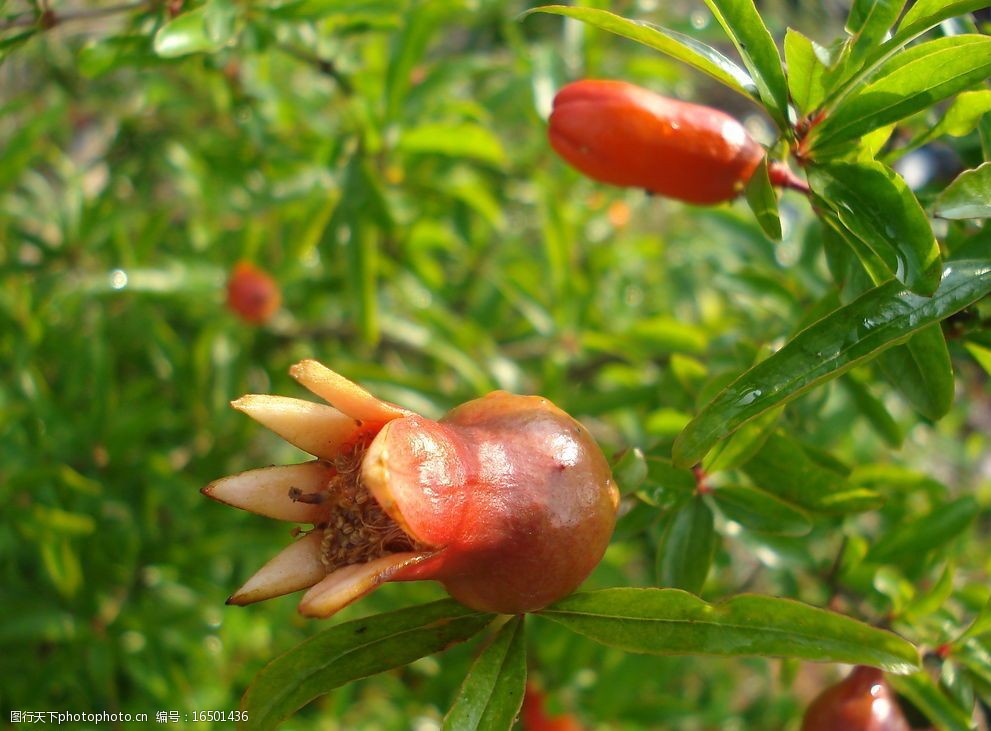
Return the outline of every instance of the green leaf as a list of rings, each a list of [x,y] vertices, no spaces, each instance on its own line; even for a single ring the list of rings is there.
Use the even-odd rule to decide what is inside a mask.
[[[494,615],[476,612],[448,599],[340,624],[310,638],[270,663],[257,674],[242,700],[242,708],[248,715],[247,729],[272,729],[298,709],[319,696],[348,682],[407,664],[417,659],[443,650],[453,643],[467,640],[492,622]]]
[[[718,537],[715,532],[712,512],[700,495],[695,495],[674,514],[658,547],[656,563],[658,585],[682,589],[695,593],[700,592],[704,584],[718,545]]]
[[[929,295],[938,287],[941,273],[940,252],[926,215],[919,202],[903,180],[889,168],[876,161],[811,166],[808,172],[809,182],[813,189],[834,211],[843,226],[873,251],[896,277],[916,294]]]
[[[855,0],[851,8],[846,25],[847,31],[854,35],[850,49],[850,62],[855,64],[866,56],[877,47],[901,13],[906,0]]]
[[[742,427],[728,439],[721,442],[707,454],[702,463],[703,471],[709,473],[736,468],[746,463],[758,452],[775,429],[783,409],[772,409]]]
[[[990,6],[987,0],[958,0],[954,2],[948,2],[944,0],[916,0],[903,17],[895,35],[895,42],[902,44],[949,18]]]
[[[880,436],[893,448],[900,448],[904,437],[900,428],[881,401],[873,395],[865,384],[853,377],[846,377],[840,381],[851,397],[858,410],[869,422],[876,433]]]
[[[757,454],[741,467],[757,487],[803,509],[832,514],[860,511],[877,507],[881,501],[874,491],[851,485],[842,474],[821,464],[814,459],[800,442],[780,431],[771,435]]]
[[[962,640],[979,637],[990,632],[991,632],[991,599],[990,597],[981,610],[958,640]]]
[[[958,706],[941,690],[924,671],[908,675],[889,677],[889,681],[898,693],[906,698],[942,731],[970,731],[974,728],[971,722],[969,713]]]
[[[834,109],[809,133],[808,144],[811,155],[821,158],[830,154],[830,148],[861,137],[874,129],[896,122],[984,81],[991,73],[991,38],[975,35],[959,35],[926,42],[896,56],[885,64],[869,82],[841,99]]]
[[[768,171],[768,160],[766,155],[751,177],[746,186],[745,191],[746,200],[762,229],[772,240],[780,241],[782,234],[781,224],[778,211],[776,191],[771,184]]]
[[[334,17],[353,23],[373,21],[387,24],[400,18],[404,4],[393,0],[293,0],[266,11],[273,17],[285,20],[318,20]]]
[[[647,463],[648,473],[646,483],[646,487],[660,489],[682,497],[695,491],[697,487],[697,479],[691,470],[674,467],[670,461],[659,457],[647,457]]]
[[[716,396],[686,427],[678,437],[673,447],[674,465],[691,466],[698,462],[714,444],[747,422],[771,408],[786,403],[819,384],[836,377],[856,365],[901,342],[920,329],[946,318],[991,292],[991,262],[984,260],[960,260],[947,263],[940,286],[931,298],[923,298],[909,292],[893,281],[873,289],[804,330],[778,351],[740,376]]]
[[[978,167],[962,172],[940,193],[933,206],[933,216],[949,219],[970,219],[991,217],[991,162],[986,162]]]
[[[757,10],[753,0],[705,0],[706,4],[738,50],[757,87],[761,100],[781,130],[789,130],[788,99],[788,88],[777,47]]]
[[[749,75],[735,63],[716,50],[682,34],[641,21],[630,20],[604,10],[556,5],[551,5],[532,9],[522,14],[521,18],[536,12],[555,14],[573,18],[595,27],[635,41],[676,59],[708,75],[722,84],[755,101],[759,100],[757,87]]]
[[[153,48],[160,57],[171,58],[202,52],[213,52],[224,46],[224,40],[218,41],[208,33],[207,24],[206,6],[202,6],[176,17],[161,27],[155,35]]]
[[[732,485],[717,487],[711,494],[717,506],[724,516],[749,530],[770,535],[801,536],[807,534],[812,528],[811,522],[804,512],[764,491],[749,487]]]
[[[444,731],[510,731],[521,708],[526,680],[526,652],[524,638],[524,617],[520,614],[506,622],[491,643],[486,647],[473,664],[452,707],[444,719],[443,727]]]
[[[543,610],[540,614],[600,643],[632,652],[661,655],[769,656],[876,666],[895,673],[906,673],[918,668],[918,654],[913,646],[893,633],[874,628],[845,616],[790,600],[756,595],[739,595],[713,605],[681,590],[618,588],[573,595]]]
[[[637,491],[648,477],[648,468],[645,456],[641,449],[634,447],[625,450],[612,466],[612,472],[616,483],[622,493],[627,494]]]
[[[991,111],[991,90],[981,90],[964,92],[958,95],[927,138],[946,135],[961,137],[969,134],[975,130],[984,115]]]
[[[899,565],[911,564],[922,560],[926,553],[946,545],[961,535],[976,517],[980,508],[973,496],[966,496],[953,501],[939,505],[927,514],[907,523],[900,523],[883,534],[875,543],[867,554],[866,560],[875,563],[893,563]]]
[[[954,376],[950,356],[940,324],[934,323],[916,332],[905,344],[896,346],[880,354],[876,361],[882,373],[891,385],[911,404],[913,408],[928,419],[935,421],[943,417],[952,406],[954,395]]]
[[[429,123],[412,128],[404,132],[400,139],[398,147],[405,152],[410,153],[443,155],[459,159],[466,158],[489,164],[498,167],[505,165],[507,157],[500,141],[491,131],[478,124],[466,122],[458,124]]]
[[[790,94],[801,113],[807,114],[816,108],[825,97],[824,75],[829,61],[828,51],[797,31],[787,28],[784,42],[784,50],[788,71],[787,78]]]
[[[18,48],[39,32],[38,28],[32,28],[0,40],[0,62],[2,62],[7,56]]]

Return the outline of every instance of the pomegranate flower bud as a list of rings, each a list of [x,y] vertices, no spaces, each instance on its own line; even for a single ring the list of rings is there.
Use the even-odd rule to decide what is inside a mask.
[[[277,396],[247,395],[232,404],[316,459],[307,463],[253,470],[215,481],[202,491],[215,500],[276,519],[313,524],[313,528],[267,563],[229,599],[229,603],[246,604],[307,588],[298,608],[306,616],[327,617],[388,581],[437,580],[458,600],[476,610],[515,614],[538,609],[574,591],[601,559],[613,530],[619,495],[606,460],[586,428],[545,399],[498,391],[455,408],[437,422],[383,401],[315,361],[303,361],[290,370],[298,382],[333,406]]]
[[[910,727],[898,705],[894,694],[884,678],[882,671],[867,666],[858,666],[843,681],[826,689],[809,706],[803,720],[802,731],[909,731]]]
[[[281,305],[281,293],[277,282],[265,271],[248,262],[242,261],[235,265],[227,284],[227,307],[244,321],[253,324],[263,324],[271,319]]]
[[[730,200],[740,194],[766,152],[737,120],[716,109],[662,97],[646,89],[622,81],[584,80],[568,84],[556,95],[549,121],[549,140],[554,150],[577,170],[596,180],[614,185],[645,188],[649,192],[695,204],[712,204]],[[782,177],[786,169],[778,169],[771,177]]]

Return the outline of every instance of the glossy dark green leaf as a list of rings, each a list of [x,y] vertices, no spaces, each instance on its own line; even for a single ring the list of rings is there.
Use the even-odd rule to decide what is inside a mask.
[[[635,447],[625,450],[612,466],[612,470],[615,481],[622,494],[634,492],[640,488],[648,476],[648,468],[646,459],[641,449]]]
[[[977,168],[966,170],[956,177],[938,196],[933,206],[933,216],[949,219],[979,219],[991,217],[991,162],[985,162]]]
[[[779,241],[782,235],[781,223],[778,211],[776,192],[770,181],[768,170],[768,160],[766,156],[752,175],[745,188],[745,197],[758,222],[762,229],[772,240]]]
[[[772,117],[782,130],[789,129],[788,104],[788,88],[777,47],[758,12],[753,0],[705,0],[706,4],[735,45],[757,87],[761,100]]]
[[[938,286],[941,274],[940,252],[924,210],[903,180],[889,168],[876,161],[854,163],[840,163],[811,167],[808,174],[811,187],[833,210],[844,227],[866,245],[884,262],[891,272],[911,290],[919,294],[930,295]]]
[[[889,677],[889,681],[898,693],[906,698],[928,718],[941,731],[972,731],[973,727],[969,713],[955,704],[933,681],[927,673],[920,672],[908,675]]]
[[[944,546],[960,536],[976,517],[979,511],[979,505],[973,497],[967,496],[939,505],[928,513],[909,522],[904,522],[894,526],[878,539],[867,554],[867,561],[877,563],[892,563],[901,565],[919,562],[928,552]]]
[[[444,720],[443,727],[444,731],[510,731],[522,705],[526,680],[526,649],[524,639],[524,617],[520,614],[506,622],[492,641],[482,652],[470,668],[456,700]]]
[[[875,432],[885,440],[889,446],[896,448],[900,447],[904,437],[901,429],[882,402],[860,380],[847,376],[840,381],[851,397],[859,412],[868,420]]]
[[[941,284],[931,298],[920,297],[904,289],[896,282],[890,282],[870,291],[801,332],[777,352],[739,377],[711,401],[686,427],[676,440],[673,453],[675,465],[689,466],[698,462],[714,444],[753,418],[842,373],[861,362],[904,340],[917,331],[950,316],[991,292],[991,262],[983,260],[951,261],[944,267]]]
[[[553,5],[531,9],[520,17],[536,12],[556,14],[576,19],[598,28],[635,41],[674,58],[706,74],[728,87],[754,100],[759,100],[757,87],[749,75],[735,63],[716,50],[682,34],[641,21],[630,20],[601,9]]]
[[[886,63],[868,83],[843,97],[820,124],[809,135],[809,146],[813,155],[828,154],[831,146],[857,139],[871,131],[903,119],[984,81],[991,73],[991,38],[974,35],[963,35],[929,41],[894,57]]]
[[[677,468],[668,460],[658,457],[647,457],[648,474],[645,487],[658,488],[682,496],[695,492],[697,485],[696,477],[690,469]]]
[[[712,512],[700,495],[695,495],[678,510],[672,518],[659,545],[656,560],[656,570],[658,585],[682,589],[695,593],[700,592],[704,584],[717,548],[718,536],[715,531]]]
[[[881,353],[876,361],[882,373],[888,381],[920,414],[934,421],[943,417],[952,406],[954,395],[954,376],[949,351],[940,325],[936,323],[921,329],[904,343]]]
[[[803,444],[780,431],[770,435],[759,452],[741,467],[757,487],[791,504],[810,511],[834,514],[860,511],[878,507],[881,501],[875,492],[850,484],[844,475],[822,464],[810,456]]]
[[[892,633],[872,627],[845,616],[786,599],[753,595],[739,595],[713,605],[681,590],[618,588],[574,595],[543,610],[540,614],[598,642],[632,652],[660,655],[770,656],[877,666],[896,673],[910,672],[918,667],[918,653],[911,644]]]
[[[703,472],[709,473],[737,468],[747,462],[758,452],[775,429],[783,409],[779,408],[770,410],[746,424],[727,439],[722,441],[713,448],[702,461]]]
[[[971,12],[989,6],[988,0],[958,0],[954,1],[938,0],[918,0],[911,5],[898,26],[895,40],[902,43],[922,33],[949,18]]]
[[[807,114],[816,108],[825,97],[824,76],[829,53],[807,37],[791,28],[787,28],[784,41],[784,50],[788,71],[787,80],[791,97],[801,113]]]
[[[242,700],[242,708],[249,716],[245,727],[251,729],[271,729],[308,702],[329,691],[353,680],[405,665],[419,658],[441,651],[453,643],[463,641],[475,635],[491,622],[495,615],[475,612],[451,600],[443,600],[340,624],[312,637],[270,663],[258,673]]]
[[[744,486],[727,485],[713,489],[712,496],[717,506],[724,516],[749,530],[770,535],[801,536],[807,534],[811,529],[812,525],[808,517],[804,512],[764,491]]]

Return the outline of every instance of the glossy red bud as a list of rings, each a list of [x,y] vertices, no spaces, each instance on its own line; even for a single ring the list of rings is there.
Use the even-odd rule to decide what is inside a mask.
[[[897,703],[894,693],[884,678],[883,672],[877,669],[859,665],[843,681],[826,689],[809,705],[803,720],[802,731],[909,731],[909,726]]]
[[[566,85],[556,96],[549,122],[549,140],[556,152],[575,168],[593,179],[620,186],[639,187],[653,193],[695,204],[715,204],[735,198],[755,171],[765,152],[738,121],[717,109],[671,99],[626,82],[606,80],[583,80]]]

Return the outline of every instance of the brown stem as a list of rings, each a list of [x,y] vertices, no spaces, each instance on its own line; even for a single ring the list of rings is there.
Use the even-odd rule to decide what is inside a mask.
[[[769,175],[772,185],[779,187],[795,190],[807,195],[811,192],[809,186],[806,181],[800,178],[783,162],[771,162],[769,166]]]
[[[0,32],[17,27],[28,27],[37,25],[41,29],[45,30],[64,23],[80,20],[92,19],[121,13],[153,5],[147,0],[142,0],[111,6],[71,11],[67,11],[59,13],[49,9],[40,13],[26,13],[8,18],[0,23]]]

